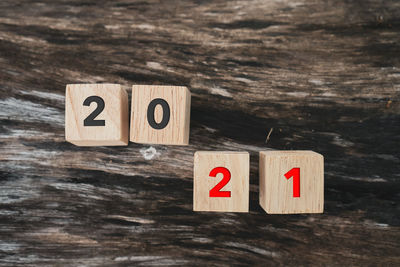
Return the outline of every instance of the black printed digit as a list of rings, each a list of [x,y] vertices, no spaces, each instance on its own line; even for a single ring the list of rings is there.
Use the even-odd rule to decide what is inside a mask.
[[[159,130],[164,128],[168,125],[170,118],[170,108],[168,104],[165,100],[160,98],[155,98],[157,99],[152,100],[149,105],[147,111],[147,119],[149,124],[152,128],[157,129]],[[157,105],[161,105],[163,112],[162,120],[158,123],[156,122],[154,117],[155,109]]]
[[[105,120],[95,120],[96,117],[103,111],[105,107],[105,103],[103,99],[101,97],[97,96],[91,96],[87,98],[86,98],[83,103],[84,106],[90,106],[91,103],[94,102],[98,105],[97,106],[95,110],[84,120],[84,126],[105,126]]]

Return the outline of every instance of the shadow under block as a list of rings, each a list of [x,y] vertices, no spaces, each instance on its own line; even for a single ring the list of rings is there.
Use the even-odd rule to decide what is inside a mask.
[[[142,85],[133,85],[132,90],[130,141],[137,143],[152,144],[179,145],[189,145],[190,112],[191,94],[187,88],[182,86],[164,86]]]
[[[126,91],[118,84],[69,84],[66,88],[65,121],[65,130],[66,140],[78,146],[124,146],[128,144],[129,128],[129,113],[128,96]]]
[[[315,152],[309,151],[265,151],[260,153],[259,166],[259,201],[262,208],[269,214],[286,214],[309,213],[322,213],[324,204],[324,161],[323,156]]]
[[[245,152],[226,152],[204,151],[197,151],[194,156],[194,179],[193,202],[193,211],[239,212],[248,212],[249,208],[249,153]],[[228,194],[231,196],[226,196]]]

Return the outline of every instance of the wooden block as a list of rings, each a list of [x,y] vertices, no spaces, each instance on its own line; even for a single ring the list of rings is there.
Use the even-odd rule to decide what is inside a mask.
[[[118,84],[70,84],[66,86],[65,123],[65,130],[66,140],[78,146],[123,146],[128,144],[129,126],[128,96],[126,91]]]
[[[189,141],[190,111],[191,96],[190,92],[186,87],[178,86],[164,86],[142,85],[134,85],[132,89],[131,124],[130,141],[138,143],[153,144],[178,145],[188,145]]]
[[[245,152],[226,152],[204,151],[197,151],[194,156],[194,179],[193,210],[198,211],[240,212],[248,212],[249,204],[249,153]]]
[[[260,191],[259,198],[260,204],[265,211],[270,214],[284,214],[307,213],[322,213],[324,202],[324,164],[323,156],[315,152],[309,151],[264,151],[260,152],[259,167]]]

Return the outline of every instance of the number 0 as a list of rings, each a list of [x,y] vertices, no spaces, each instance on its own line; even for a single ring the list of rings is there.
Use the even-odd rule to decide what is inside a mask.
[[[293,168],[285,174],[286,179],[291,179],[289,178],[293,177],[293,197],[300,197],[300,168]]]
[[[210,177],[217,177],[215,176],[219,173],[223,173],[223,177],[221,181],[209,191],[209,196],[212,197],[231,197],[231,191],[219,191],[230,181],[231,175],[230,171],[226,168],[222,167],[217,167],[213,169],[212,169],[210,173],[209,174]]]
[[[168,104],[164,99],[158,98],[153,100],[152,100],[149,105],[147,111],[147,118],[149,125],[153,128],[157,130],[160,130],[164,128],[168,125],[170,118],[170,108]],[[155,109],[157,105],[161,105],[163,112],[163,117],[161,121],[162,122],[157,123],[155,120],[154,115]]]

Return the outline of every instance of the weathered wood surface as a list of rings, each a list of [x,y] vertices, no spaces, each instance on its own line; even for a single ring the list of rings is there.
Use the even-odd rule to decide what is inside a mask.
[[[379,265],[400,266],[400,152],[400,1],[345,0],[207,1],[105,1],[1,0],[0,8],[0,264],[6,266],[26,264],[44,266],[65,265],[235,265]],[[188,86],[192,93],[191,145],[187,147],[138,145],[132,143],[127,147],[76,147],[64,141],[64,96],[66,83],[103,82],[121,83],[128,90],[132,84],[163,84]],[[325,213],[321,215],[265,215],[258,203],[258,151],[266,149],[311,149],[324,155],[326,166]],[[245,150],[251,153],[250,214],[192,212],[192,183],[193,153],[199,150]],[[268,142],[266,138],[272,128]]]

